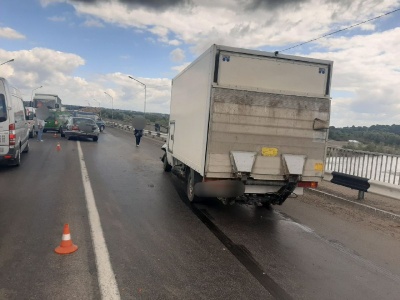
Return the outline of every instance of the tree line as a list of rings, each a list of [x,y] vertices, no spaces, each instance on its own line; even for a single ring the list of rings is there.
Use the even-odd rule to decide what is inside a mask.
[[[400,125],[374,125],[369,127],[363,126],[355,126],[338,128],[331,126],[329,130],[329,140],[342,141],[356,140],[361,143],[351,143],[345,147],[360,150],[376,152],[382,152],[392,154],[400,154]]]

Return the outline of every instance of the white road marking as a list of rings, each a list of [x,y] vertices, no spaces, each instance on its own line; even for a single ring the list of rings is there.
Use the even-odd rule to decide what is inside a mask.
[[[102,299],[120,299],[120,295],[116,280],[115,279],[115,275],[112,268],[107,247],[103,233],[99,215],[96,205],[94,196],[82,151],[79,140],[77,142],[82,178],[87,206],[91,231],[91,235],[94,249],[98,274],[98,280]]]
[[[335,195],[319,190],[311,188],[309,189],[318,193],[327,195],[343,201],[348,202],[373,211],[379,213],[383,214],[393,219],[397,219],[400,220],[400,215],[387,211],[377,208],[364,204],[350,200],[344,198],[339,196]]]

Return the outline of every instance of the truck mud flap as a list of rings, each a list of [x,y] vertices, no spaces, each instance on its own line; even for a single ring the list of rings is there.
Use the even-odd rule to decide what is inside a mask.
[[[214,197],[229,198],[238,197],[243,195],[245,191],[245,185],[241,181],[223,180],[216,180],[218,181],[201,182],[196,184],[194,188],[194,192],[196,196],[201,197]]]

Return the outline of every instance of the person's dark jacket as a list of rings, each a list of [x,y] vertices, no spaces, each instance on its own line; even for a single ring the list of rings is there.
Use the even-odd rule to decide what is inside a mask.
[[[141,136],[139,137],[143,136],[143,130],[135,129],[134,132],[135,137],[136,136]]]

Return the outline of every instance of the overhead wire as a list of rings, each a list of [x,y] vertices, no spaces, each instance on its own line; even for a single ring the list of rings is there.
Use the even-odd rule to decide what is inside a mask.
[[[400,8],[398,8],[394,10],[383,14],[378,16],[352,25],[342,29],[331,32],[321,36],[299,44],[293,46],[282,50],[276,51],[278,52],[282,52],[287,51],[292,49],[303,45],[320,39],[337,33],[347,30],[365,23],[367,23],[385,16],[389,15],[398,11],[400,11]]]

